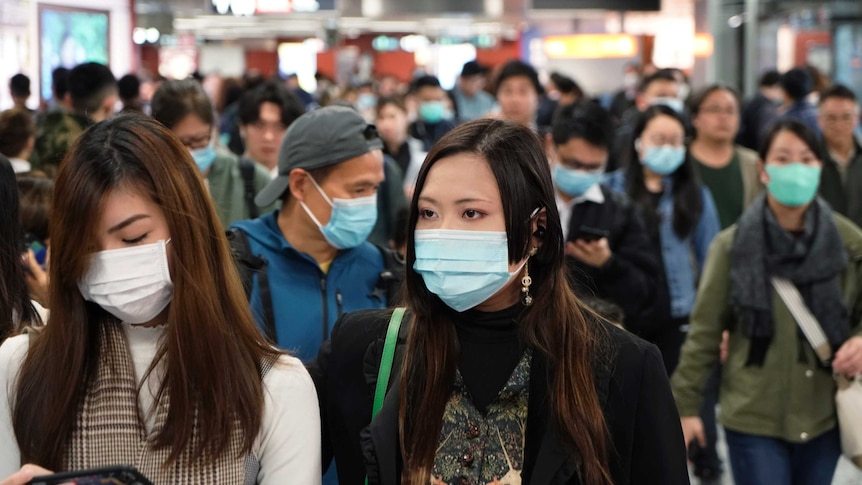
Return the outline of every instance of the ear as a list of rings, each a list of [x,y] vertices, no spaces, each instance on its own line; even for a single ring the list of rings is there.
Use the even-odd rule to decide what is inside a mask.
[[[555,161],[556,159],[555,147],[553,141],[552,135],[549,133],[544,135],[545,142],[546,156],[550,162]]]
[[[646,109],[650,106],[646,98],[643,93],[638,93],[635,98],[635,105],[638,110],[642,112],[647,110]]]
[[[245,125],[239,125],[239,131],[241,139],[245,142],[245,141],[247,138],[247,130]]]
[[[308,172],[305,170],[300,168],[291,169],[289,176],[289,187],[291,198],[300,201],[304,201],[308,190],[311,186],[311,181]]]
[[[758,175],[761,182],[764,186],[770,182],[770,178],[768,174],[765,169],[765,163],[759,159],[758,164]]]
[[[536,216],[534,216],[531,222],[531,248],[540,248],[544,241],[544,237],[538,237],[537,234],[545,234],[548,225],[547,220],[547,208],[542,208]]]

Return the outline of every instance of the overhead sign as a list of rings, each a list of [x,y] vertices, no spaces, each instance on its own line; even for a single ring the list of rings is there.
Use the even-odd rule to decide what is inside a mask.
[[[638,51],[638,44],[634,36],[622,34],[583,34],[579,35],[550,36],[544,39],[544,51],[547,58],[552,59],[589,59],[612,58],[627,58],[636,56]]]

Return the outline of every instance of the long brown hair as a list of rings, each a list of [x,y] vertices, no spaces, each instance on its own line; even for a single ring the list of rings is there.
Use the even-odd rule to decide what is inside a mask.
[[[461,153],[476,153],[488,162],[500,190],[506,222],[510,264],[523,260],[530,248],[532,231],[531,216],[538,207],[547,210],[547,225],[542,245],[530,261],[534,304],[523,312],[518,328],[526,344],[548,359],[550,402],[554,420],[574,462],[582,463],[580,471],[583,484],[611,484],[608,468],[608,432],[594,383],[591,360],[597,351],[601,327],[589,325],[580,304],[569,288],[564,269],[563,236],[548,165],[541,141],[528,129],[507,121],[484,119],[463,124],[444,136],[429,153],[420,171],[410,209],[407,249],[407,268],[415,264],[414,233],[418,218],[418,200],[430,170],[438,160]],[[427,289],[420,275],[408,269],[405,278],[407,302],[415,317],[408,339],[402,376],[399,417],[402,456],[404,461],[403,484],[427,485],[433,464],[443,412],[451,392],[460,349],[448,307]]]
[[[19,375],[13,406],[13,425],[23,460],[53,469],[59,468],[81,403],[99,365],[99,325],[118,325],[118,320],[93,303],[84,300],[76,284],[86,273],[90,256],[96,249],[96,227],[108,192],[126,188],[147,194],[164,212],[171,238],[170,267],[174,288],[165,333],[150,371],[161,358],[166,359],[163,382],[156,399],[170,398],[166,422],[154,439],[154,447],[170,447],[169,462],[174,462],[190,443],[196,427],[202,445],[192,452],[195,459],[214,460],[224,454],[236,425],[242,434],[244,452],[249,452],[261,426],[263,402],[261,360],[279,354],[265,342],[254,323],[222,228],[194,162],[174,134],[154,120],[132,112],[93,126],[78,139],[60,166],[51,212],[50,322],[33,341]]]

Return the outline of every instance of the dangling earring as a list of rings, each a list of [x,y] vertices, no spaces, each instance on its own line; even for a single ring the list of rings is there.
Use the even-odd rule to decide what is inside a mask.
[[[531,306],[533,303],[533,298],[529,292],[532,280],[529,274],[529,258],[536,254],[537,248],[533,247],[529,253],[529,256],[524,266],[525,271],[524,275],[521,280],[522,286],[522,304],[525,306]]]

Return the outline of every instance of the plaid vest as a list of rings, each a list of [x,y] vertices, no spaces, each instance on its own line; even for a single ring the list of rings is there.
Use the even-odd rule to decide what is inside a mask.
[[[178,460],[169,466],[164,466],[170,453],[170,447],[155,449],[151,442],[164,425],[169,407],[168,391],[155,406],[156,423],[152,433],[147,434],[138,402],[138,390],[127,341],[120,326],[107,324],[101,327],[99,363],[95,379],[90,385],[79,408],[76,421],[65,451],[63,470],[78,470],[117,465],[133,465],[156,485],[165,484],[255,484],[260,466],[254,454],[241,455],[242,442],[240,430],[235,426],[227,449],[212,465],[192,458],[192,451],[199,442],[200,423],[196,422],[189,446],[183,451]],[[263,368],[264,376],[273,363],[268,361]]]

